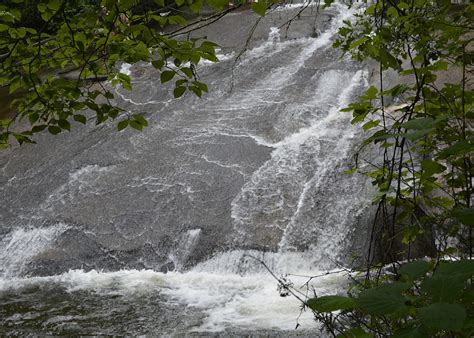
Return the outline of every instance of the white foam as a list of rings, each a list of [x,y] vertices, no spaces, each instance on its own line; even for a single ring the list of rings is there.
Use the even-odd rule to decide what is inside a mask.
[[[276,149],[271,153],[271,158],[258,169],[247,182],[232,203],[232,215],[236,229],[244,237],[256,227],[266,227],[270,232],[273,227],[285,232],[279,248],[287,250],[292,248],[292,244],[285,240],[285,236],[304,227],[310,229],[317,226],[298,220],[300,209],[308,207],[307,192],[318,190],[319,180],[340,161],[347,158],[354,136],[358,129],[349,123],[350,116],[340,113],[340,109],[347,105],[354,90],[363,85],[365,73],[361,71],[354,72],[329,70],[321,76],[314,92],[313,101],[304,103],[320,111],[313,119],[310,126],[301,129],[272,145]],[[331,248],[315,248],[315,251],[325,255],[324,249],[330,249],[331,259],[345,248],[337,246],[347,233],[344,222],[336,227],[340,232],[340,236],[336,238],[335,229],[327,239],[332,244]],[[321,142],[335,143],[330,152],[320,150]],[[334,210],[326,210],[323,212],[329,214],[340,212],[335,204]],[[289,109],[298,110],[300,106],[296,103]],[[345,86],[344,91],[339,89]]]
[[[268,41],[270,41],[274,43],[279,43],[280,41],[280,32],[279,28],[275,27],[271,27],[270,29],[269,38],[268,36]]]
[[[84,184],[88,182],[90,178],[95,178],[98,174],[102,173],[106,173],[111,171],[112,167],[103,167],[96,165],[86,165],[70,173],[69,174],[70,179],[68,183],[71,185],[73,185],[77,183],[82,184]]]
[[[318,6],[319,2],[314,1],[310,0],[311,1],[306,1],[298,3],[291,3],[278,6],[275,10],[278,11],[284,11],[306,7],[311,7]]]
[[[267,270],[259,261],[264,261],[268,268],[277,274],[288,274],[309,275],[319,270],[320,264],[319,260],[314,257],[314,253],[309,251],[303,252],[264,252],[253,250],[233,250],[220,253],[194,267],[191,271],[198,272],[214,272],[218,274],[238,274],[244,276],[255,274],[266,274]]]
[[[13,230],[1,240],[0,255],[0,259],[1,263],[0,267],[0,271],[3,276],[14,276],[20,274],[33,257],[39,254],[50,247],[54,243],[58,236],[69,228],[64,223],[59,223],[55,225],[42,228],[35,228],[31,227],[19,228]]]
[[[131,67],[132,65],[128,63],[124,62],[121,64],[120,73],[122,73],[129,76],[131,75]]]
[[[339,111],[350,103],[351,95],[356,88],[362,85],[367,72],[359,71],[352,73],[339,73],[336,71],[330,71],[320,79],[320,83],[318,87],[318,93],[314,102],[314,107],[320,107],[328,103],[320,101],[327,101],[328,98],[337,101],[333,105],[329,107],[329,113],[322,119],[315,119],[311,126],[302,129],[296,133],[288,136],[284,140],[274,145],[277,147],[296,145],[300,145],[310,137],[319,138],[330,136],[343,137],[352,136],[354,132],[359,129],[347,124],[348,120],[348,114],[344,115]],[[334,122],[338,122],[342,125],[346,125],[344,130],[337,130],[334,126]],[[345,80],[349,80],[349,84],[342,90],[339,95],[333,95],[341,90],[339,86],[344,85]],[[338,133],[335,135],[330,133]]]
[[[280,42],[280,36],[278,28],[272,27],[266,42],[248,51],[245,56],[241,61],[241,65],[251,62],[256,59],[262,59],[260,58],[270,59],[273,55],[277,54],[285,48],[293,46],[306,45],[306,47],[300,55],[298,56],[296,65],[303,62],[318,49],[330,46],[334,35],[336,34],[343,21],[351,18],[357,11],[355,7],[348,9],[342,4],[335,3],[333,6],[339,13],[332,21],[329,27],[321,35],[316,38],[305,38],[293,39]],[[295,63],[291,63],[284,67],[287,69],[295,70]],[[300,4],[295,4],[296,6],[300,6]],[[297,66],[296,70],[300,68]]]
[[[65,204],[72,201],[78,193],[83,195],[92,194],[98,194],[101,192],[101,188],[99,187],[101,180],[113,170],[114,166],[103,167],[96,165],[86,165],[69,173],[69,179],[63,184],[53,191],[48,197],[39,207],[40,210],[48,210],[53,204],[58,202],[64,205]]]
[[[194,309],[205,314],[204,320],[199,326],[192,328],[192,331],[222,331],[227,328],[256,330],[261,329],[291,330],[295,328],[301,304],[295,297],[281,297],[277,289],[278,282],[267,273],[260,273],[243,276],[229,273],[220,274],[213,272],[162,273],[149,270],[125,270],[106,273],[95,271],[85,272],[81,270],[73,270],[58,276],[23,278],[18,278],[6,280],[0,278],[0,290],[12,289],[35,285],[39,287],[53,283],[59,283],[70,292],[82,290],[95,292],[101,294],[129,295],[133,297],[137,295],[152,295],[158,292],[169,302]],[[347,277],[341,273],[321,277],[313,280],[309,285],[310,289],[314,289],[318,295],[336,292],[347,283]],[[304,313],[299,320],[303,329],[315,329],[317,326],[311,313]],[[296,288],[304,293],[309,290],[305,287],[301,287],[309,278],[292,276],[292,280]]]
[[[219,53],[219,50],[216,49],[216,55],[215,55],[219,61],[220,62],[224,62],[230,60],[235,56],[235,52],[225,53]],[[205,59],[201,59],[199,65],[211,65],[216,64],[215,62]]]
[[[183,267],[183,264],[192,253],[196,247],[201,233],[201,229],[191,229],[186,232],[182,235],[177,248],[171,253],[169,258],[172,260],[175,265],[175,269],[178,271],[181,271]]]
[[[119,91],[120,86],[114,88],[114,91],[116,95],[117,95],[123,100],[132,104],[136,106],[144,106],[148,105],[161,104],[165,108],[173,101],[172,99],[164,100],[150,100],[143,102],[138,102],[130,98],[123,94]]]

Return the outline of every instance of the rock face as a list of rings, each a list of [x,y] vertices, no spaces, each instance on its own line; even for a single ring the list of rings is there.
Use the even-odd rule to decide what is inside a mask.
[[[340,60],[338,52],[330,48],[339,23],[350,15],[347,10],[323,12],[315,18],[316,7],[309,7],[288,26],[279,27],[297,14],[298,9],[276,10],[260,21],[240,62],[234,63],[258,17],[249,12],[233,13],[195,33],[220,44],[219,64],[204,63],[199,69],[200,79],[209,85],[210,93],[202,100],[187,94],[180,100],[173,99],[171,88],[160,84],[159,74],[145,64],[131,67],[134,91],[116,89],[116,103],[133,112],[149,112],[150,126],[142,133],[128,130],[118,133],[114,123],[101,127],[75,125],[70,133],[38,136],[36,145],[28,145],[0,154],[0,233],[7,248],[0,254],[10,256],[22,248],[11,243],[20,228],[36,249],[26,254],[20,274],[57,274],[73,268],[115,270],[122,268],[152,268],[159,271],[186,269],[216,253],[231,249],[254,249],[262,251],[300,251],[315,250],[315,258],[330,266],[331,260],[343,259],[353,237],[354,220],[365,207],[370,192],[361,177],[342,175],[348,167],[359,130],[348,123],[350,117],[338,112],[365,86],[363,69],[349,60]],[[50,229],[47,241],[35,229]]]

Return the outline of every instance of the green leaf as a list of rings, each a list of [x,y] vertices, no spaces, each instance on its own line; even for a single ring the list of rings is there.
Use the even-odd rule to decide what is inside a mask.
[[[449,66],[448,62],[441,60],[440,60],[428,67],[432,70],[437,71],[443,70],[444,71],[448,70],[448,66]]]
[[[212,8],[219,9],[217,10],[222,10],[227,4],[228,6],[229,1],[227,0],[207,0],[208,5]]]
[[[140,41],[134,46],[133,47],[133,51],[135,60],[134,61],[138,60],[147,61],[149,60],[150,53],[148,48],[144,43]],[[145,30],[145,28],[142,29]],[[137,27],[139,26],[134,26]]]
[[[331,312],[339,310],[344,310],[353,308],[356,305],[353,299],[346,297],[334,295],[329,296],[324,296],[316,298],[309,299],[307,302],[308,307],[315,311],[320,312]]]
[[[444,172],[447,168],[443,165],[430,159],[426,159],[421,162],[422,169],[423,167],[423,172],[422,176],[423,178],[430,177],[434,174],[440,173]]]
[[[439,153],[440,158],[444,158],[455,155],[463,155],[472,151],[474,151],[474,145],[466,142],[464,141],[460,141],[444,150]]]
[[[159,69],[161,69],[164,65],[164,61],[160,59],[161,60],[155,60],[151,62],[154,68]]]
[[[61,128],[57,126],[49,126],[48,129],[49,133],[53,134],[54,135],[55,135],[61,132]]]
[[[119,4],[119,9],[123,11],[123,10],[127,10],[131,8],[133,6],[137,4],[138,0],[119,0],[121,1],[117,1],[118,6]]]
[[[200,54],[202,55],[201,56],[206,59],[212,62],[219,62],[219,60],[214,53],[204,52]]]
[[[179,86],[175,88],[173,92],[175,98],[178,98],[182,96],[185,92],[186,91],[186,87],[180,86]]]
[[[474,260],[462,260],[458,261],[441,262],[438,269],[435,274],[446,276],[459,276],[459,278],[463,278],[465,280],[470,277],[474,275]]]
[[[77,40],[79,41],[76,41],[77,48],[81,51],[84,51],[85,50],[85,46],[83,42],[84,41]]]
[[[354,328],[350,329],[335,337],[340,338],[369,338],[373,337],[373,335],[364,331],[362,328]]]
[[[252,2],[251,6],[252,10],[260,16],[264,16],[266,12],[267,6],[266,1],[264,0],[259,0],[256,2]]]
[[[17,133],[13,133],[13,135],[19,144],[22,145],[24,143],[36,143],[31,140],[31,139],[26,136],[22,134]]]
[[[85,116],[81,114],[75,114],[74,117],[73,117],[75,121],[83,124],[86,124],[87,120]]]
[[[363,130],[366,131],[372,128],[376,127],[380,124],[380,120],[374,120],[370,121],[366,123],[362,126]]]
[[[174,15],[176,16],[170,16],[169,15],[168,20],[170,24],[175,24],[183,26],[186,26],[187,24],[187,23],[186,19],[181,16]],[[184,4],[184,1],[183,2]]]
[[[423,331],[419,326],[411,325],[412,326],[405,327],[395,331],[394,336],[393,334],[392,338],[429,338],[430,336]]]
[[[70,131],[70,124],[67,120],[63,119],[59,119],[58,124],[60,128]]]
[[[423,232],[420,228],[412,226],[407,226],[404,230],[403,232],[402,243],[406,245],[407,245],[416,241],[418,235],[422,234]],[[409,279],[405,279],[403,280],[410,281],[410,279]]]
[[[191,86],[190,88],[189,86],[189,90],[191,90],[196,96],[201,97],[202,97],[202,93],[201,89],[195,86]]]
[[[422,130],[417,130],[413,132],[407,133],[405,135],[406,138],[412,141],[415,141],[420,139],[434,131],[434,129],[420,129]]]
[[[403,265],[399,270],[399,274],[401,275],[404,280],[412,282],[426,275],[426,273],[430,270],[431,266],[429,262],[418,260],[420,261],[413,261]]]
[[[34,133],[40,132],[44,130],[47,126],[48,125],[37,125],[35,126],[30,130]]]
[[[356,301],[357,305],[364,311],[370,314],[379,315],[392,314],[407,309],[405,304],[406,300],[402,293],[410,287],[408,283],[395,282],[390,284],[386,284],[380,287],[374,289],[370,289],[362,291]]]
[[[386,95],[387,94],[394,97],[398,96],[410,90],[410,87],[404,84],[399,84],[386,91]]]
[[[124,129],[128,126],[130,121],[127,118],[126,120],[120,121],[117,126],[118,127],[118,131],[120,131]]]
[[[358,168],[356,167],[354,167],[348,170],[345,170],[343,173],[347,175],[351,175],[358,172]]]
[[[194,74],[193,73],[192,69],[188,67],[183,67],[182,69],[181,67],[181,71],[189,78],[192,78]]]
[[[376,87],[372,86],[371,87],[370,86],[366,92],[365,98],[371,100],[375,99],[377,98],[378,90]]]
[[[421,323],[427,327],[436,329],[440,330],[453,331],[459,331],[462,329],[464,321],[466,317],[466,313],[464,309],[461,305],[456,304],[442,303],[435,303],[426,307],[418,309],[418,313]]]
[[[193,83],[193,84],[203,91],[207,93],[208,91],[208,86],[205,84],[201,82],[196,81],[194,82]]]
[[[28,118],[31,125],[32,125],[36,122],[37,122],[39,118],[39,114],[38,113],[35,113],[28,115]]]
[[[203,1],[201,0],[195,0],[197,1],[193,1],[193,2],[189,7],[193,13],[199,13],[203,5]]]
[[[15,77],[11,83],[10,82],[9,90],[9,94],[11,94],[13,93],[23,86],[24,83],[20,77]]]
[[[131,120],[133,121],[129,121],[131,122],[129,123],[131,127],[139,131],[142,131],[143,129],[143,125],[137,122],[138,121]]]
[[[450,302],[461,298],[466,281],[474,275],[474,261],[470,260],[461,260],[459,261],[440,262],[439,266],[432,277],[425,279],[421,285],[422,291],[436,301],[445,301]]]
[[[334,0],[324,0],[324,4],[323,9],[327,8],[332,5],[332,2],[333,4]]]
[[[0,119],[0,127],[7,128],[13,123],[13,119]]]
[[[142,116],[138,114],[134,114],[133,116],[135,120],[136,121],[143,126],[148,126],[148,121]]]
[[[418,118],[410,120],[400,125],[402,128],[409,129],[427,129],[431,128],[435,120],[433,118],[427,117],[421,117],[423,118]]]
[[[369,40],[369,38],[365,36],[351,43],[349,47],[351,49],[353,49],[364,43]]]
[[[49,0],[47,6],[49,8],[55,11],[57,11],[60,7],[62,3],[62,1],[60,0]]]
[[[215,44],[208,41],[204,41],[201,45],[200,48],[201,50],[214,55],[215,53]]]
[[[118,73],[118,78],[122,86],[126,89],[131,90],[131,79],[129,75],[122,73]]]
[[[176,73],[174,72],[176,71],[163,71],[160,76],[161,83],[165,83],[171,80],[172,80]]]
[[[474,208],[467,208],[461,209],[457,208],[459,209],[454,209],[452,210],[452,214],[457,220],[466,225],[470,226],[474,226]]]
[[[392,55],[389,51],[384,48],[381,48],[380,51],[379,57],[380,61],[384,66],[386,68],[390,68],[397,69],[399,68],[399,64],[397,58]]]

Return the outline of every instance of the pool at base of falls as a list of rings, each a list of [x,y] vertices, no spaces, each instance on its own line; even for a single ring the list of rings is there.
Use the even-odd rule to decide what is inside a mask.
[[[68,335],[107,335],[146,334],[157,335],[226,333],[239,335],[247,333],[262,335],[309,335],[320,334],[319,325],[308,311],[300,313],[301,303],[292,296],[282,297],[278,291],[276,281],[269,273],[256,273],[243,276],[231,273],[218,274],[205,272],[163,273],[147,270],[126,270],[111,272],[73,270],[58,276],[0,279],[0,335],[10,334],[17,335],[35,334]],[[343,273],[334,273],[312,280],[308,288],[302,285],[307,281],[306,277],[286,276],[298,290],[311,296],[315,292],[319,295],[340,291],[347,282],[347,276]],[[298,322],[299,328],[295,331]]]

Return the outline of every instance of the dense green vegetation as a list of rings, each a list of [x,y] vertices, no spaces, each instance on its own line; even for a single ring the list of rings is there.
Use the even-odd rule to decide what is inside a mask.
[[[474,213],[472,206],[473,179],[472,154],[474,147],[473,121],[474,117],[473,69],[474,53],[474,5],[455,6],[448,1],[418,1],[381,0],[371,4],[352,22],[346,22],[339,32],[339,37],[334,45],[358,60],[374,60],[379,66],[378,84],[369,88],[364,96],[343,111],[353,114],[352,124],[361,124],[368,136],[363,143],[353,171],[369,176],[377,190],[373,202],[377,207],[377,215],[373,225],[365,277],[356,277],[348,296],[328,296],[310,299],[306,303],[334,336],[364,337],[378,336],[415,337],[450,336],[470,337],[474,334],[473,239]],[[398,83],[386,84],[385,75],[387,70],[395,71],[399,77]],[[362,149],[367,147],[380,153],[375,158]],[[430,256],[423,260],[412,260],[421,256]],[[409,263],[399,263],[403,259]]]

